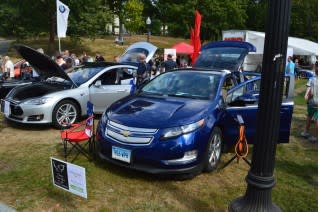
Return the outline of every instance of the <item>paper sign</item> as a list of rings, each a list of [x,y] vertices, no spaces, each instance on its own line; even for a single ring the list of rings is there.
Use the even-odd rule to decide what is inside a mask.
[[[51,157],[51,163],[53,180],[53,184],[58,187],[85,198],[87,198],[86,179],[85,172],[85,168]]]

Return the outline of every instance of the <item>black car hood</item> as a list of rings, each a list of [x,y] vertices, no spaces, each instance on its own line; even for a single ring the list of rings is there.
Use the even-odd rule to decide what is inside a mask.
[[[36,50],[24,45],[16,45],[14,46],[17,51],[25,60],[29,62],[32,67],[36,69],[37,72],[43,80],[51,77],[58,77],[69,81],[73,83],[74,84],[73,82],[60,66],[47,55],[41,53]]]

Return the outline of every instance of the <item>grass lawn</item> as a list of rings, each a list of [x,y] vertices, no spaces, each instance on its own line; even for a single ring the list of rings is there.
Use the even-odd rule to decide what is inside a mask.
[[[81,156],[73,163],[85,167],[87,181],[88,199],[81,198],[53,186],[49,158],[52,156],[63,160],[63,147],[59,137],[59,131],[46,126],[22,126],[6,122],[0,115],[0,131],[2,135],[0,142],[0,201],[20,211],[156,211],[226,211],[229,203],[236,198],[244,195],[247,185],[245,181],[249,168],[245,162],[233,163],[224,169],[208,174],[202,174],[191,180],[181,181],[160,178],[156,176],[124,169],[107,163],[91,162]],[[301,79],[296,82],[295,106],[291,130],[290,143],[277,146],[275,173],[277,183],[272,192],[273,202],[279,206],[283,211],[317,211],[318,167],[318,144],[312,144],[298,136],[304,127],[305,121],[306,106],[303,98],[306,80]],[[113,43],[113,37],[105,40],[99,39],[94,41],[84,40],[82,46],[77,47],[78,51],[84,49],[91,53],[99,50],[105,58],[112,59],[113,55],[122,53],[126,46],[118,46]],[[181,40],[156,37],[151,36],[151,42],[158,46],[169,47]],[[45,42],[28,41],[26,43],[36,48],[45,46]],[[234,155],[230,153],[222,156],[221,166]],[[133,42],[140,37],[132,37]],[[10,55],[14,56],[14,52],[10,51]],[[63,42],[61,46],[68,46]],[[141,40],[146,38],[140,36]],[[129,42],[129,38],[125,39]]]

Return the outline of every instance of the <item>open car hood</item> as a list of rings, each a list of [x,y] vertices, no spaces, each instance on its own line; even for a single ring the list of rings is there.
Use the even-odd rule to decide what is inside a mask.
[[[220,41],[216,42],[212,42],[205,45],[201,48],[201,51],[205,50],[205,49],[221,47],[234,47],[246,49],[249,51],[247,52],[256,52],[256,47],[250,43],[241,41]]]
[[[255,46],[247,42],[237,41],[220,41],[216,42],[212,42],[202,46],[200,54],[195,63],[194,67],[204,68],[219,69],[226,69],[232,71],[230,72],[238,71],[243,63],[246,56],[249,52],[255,52],[256,50]]]
[[[138,63],[137,58],[137,57],[140,53],[144,53],[146,56],[146,62],[148,62],[154,55],[157,49],[157,47],[150,43],[146,42],[138,42],[129,46],[121,57],[120,60],[121,63]]]
[[[25,60],[29,62],[32,67],[36,69],[37,72],[42,79],[46,79],[52,77],[58,77],[71,82],[74,84],[72,80],[70,78],[59,65],[54,62],[49,56],[41,53],[36,50],[24,45],[16,45],[14,46],[17,51]]]

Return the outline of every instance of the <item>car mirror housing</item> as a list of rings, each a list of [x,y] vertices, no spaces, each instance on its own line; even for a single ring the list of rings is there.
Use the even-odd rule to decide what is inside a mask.
[[[94,85],[96,86],[94,87],[100,87],[102,85],[101,80],[97,80]]]
[[[254,104],[257,100],[257,99],[254,95],[250,94],[246,94],[239,96],[233,101],[228,105],[235,106],[244,106],[250,104]]]

